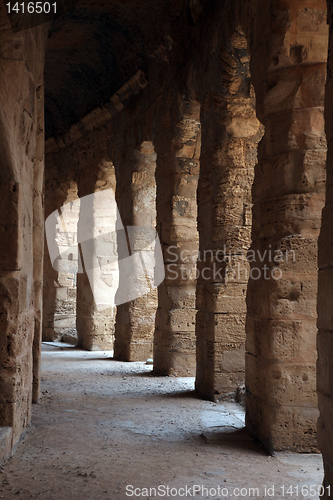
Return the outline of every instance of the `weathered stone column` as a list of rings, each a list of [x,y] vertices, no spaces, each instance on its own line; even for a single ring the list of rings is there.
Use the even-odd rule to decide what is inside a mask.
[[[319,242],[319,272],[318,295],[318,326],[319,330],[317,340],[318,353],[317,372],[317,387],[320,416],[318,423],[318,438],[319,448],[322,453],[325,473],[323,485],[325,489],[322,499],[329,500],[333,494],[333,427],[332,423],[333,405],[333,387],[332,383],[333,365],[333,319],[332,315],[333,307],[333,227],[332,223],[333,215],[333,122],[332,104],[333,100],[333,80],[332,76],[333,66],[333,4],[328,0],[328,18],[330,25],[329,54],[325,106],[325,116],[327,140],[328,144],[327,173],[326,204],[322,214],[322,224]]]
[[[43,84],[43,66],[46,29],[41,26],[14,33],[10,26],[5,6],[2,4],[0,12],[0,71],[1,75],[0,102],[0,209],[1,213],[0,232],[0,411],[1,440],[0,461],[7,459],[16,448],[31,419],[31,401],[38,398],[39,372],[39,362],[37,349],[39,350],[41,301],[41,261],[34,270],[35,260],[34,251],[42,231],[42,197],[34,191],[42,186],[44,164],[39,129],[43,119],[43,110],[38,101],[38,87]],[[38,254],[40,258],[43,241],[39,241]]]
[[[317,243],[324,200],[326,147],[323,112],[327,46],[326,3],[322,0],[308,6],[295,1],[258,0],[252,2],[252,22],[249,35],[251,56],[251,71],[257,99],[257,115],[265,127],[265,134],[259,148],[253,192],[253,234],[251,272],[247,297],[246,387],[247,401],[246,426],[255,433],[268,450],[284,450],[312,451],[316,449],[317,398],[316,391],[316,306],[317,284]]]
[[[41,79],[36,89],[37,119],[36,145],[34,165],[34,176],[33,221],[33,267],[34,289],[35,295],[34,302],[35,314],[33,348],[33,378],[32,403],[38,403],[40,395],[41,369],[41,355],[43,304],[43,272],[44,250],[44,146],[45,142],[44,131],[44,87]]]
[[[238,387],[244,385],[245,371],[245,335],[246,293],[249,274],[249,265],[246,259],[247,251],[251,242],[251,212],[252,204],[251,191],[257,154],[257,144],[262,134],[259,123],[255,115],[255,105],[250,80],[246,38],[237,29],[230,33],[230,48],[222,51],[220,58],[222,66],[223,90],[209,93],[202,107],[201,115],[202,127],[202,142],[201,167],[198,194],[198,216],[200,236],[200,259],[198,263],[197,305],[198,309],[196,330],[197,334],[197,363],[196,390],[203,397],[214,400],[229,396],[234,396]]]
[[[157,185],[157,228],[162,246],[165,266],[165,279],[158,288],[158,305],[154,346],[154,372],[162,375],[191,376],[195,375],[195,323],[196,309],[195,304],[196,266],[198,246],[196,192],[198,183],[200,148],[200,124],[199,119],[200,105],[184,100],[183,102],[178,95],[166,98],[157,118],[154,144],[157,155],[156,181]]]
[[[77,343],[76,324],[76,278],[78,266],[78,256],[76,247],[77,239],[77,224],[79,213],[79,204],[77,200],[77,186],[73,181],[69,181],[65,184],[58,185],[57,181],[47,180],[45,194],[45,219],[55,211],[60,215],[62,206],[66,204],[65,213],[65,222],[61,216],[52,229],[54,241],[58,248],[60,253],[56,263],[51,263],[47,244],[45,248],[44,266],[43,321],[43,341],[63,341],[73,343]],[[46,159],[47,173],[51,176],[52,166],[48,157]],[[56,265],[56,269],[52,266]]]
[[[152,143],[147,141],[143,142],[140,147],[135,147],[128,139],[124,138],[124,143],[119,146],[115,159],[115,164],[117,175],[117,194],[118,206],[123,226],[143,226],[149,228],[154,228],[156,215],[156,184],[155,180],[156,156]],[[156,310],[157,304],[157,290],[153,289],[145,295],[117,306],[114,355],[115,359],[126,361],[144,361],[152,357]],[[143,250],[152,248],[146,233],[143,228],[134,237],[134,251]],[[123,270],[122,263],[123,256],[120,251],[119,260],[120,283]]]
[[[115,294],[114,274],[117,274],[112,257],[110,262],[110,248],[115,246],[115,232],[117,212],[114,198],[115,178],[112,162],[102,160],[99,164],[99,172],[95,173],[86,169],[79,177],[78,186],[78,194],[80,198],[80,211],[77,236],[79,251],[79,262],[82,266],[77,277],[77,316],[76,321],[79,347],[89,350],[112,350],[114,341],[114,303],[113,299]]]

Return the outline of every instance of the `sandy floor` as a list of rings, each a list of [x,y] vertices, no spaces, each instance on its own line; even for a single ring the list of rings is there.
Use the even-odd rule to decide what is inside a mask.
[[[244,431],[244,415],[241,407],[235,404],[217,404],[197,399],[193,392],[194,378],[151,377],[152,367],[143,363],[123,363],[110,360],[110,353],[80,351],[65,345],[43,345],[43,393],[40,404],[33,406],[32,426],[15,455],[0,468],[0,498],[8,499],[77,500],[123,500],[127,498],[155,499],[160,498],[232,499],[237,498],[308,499],[319,498],[313,493],[308,495],[302,485],[321,485],[323,475],[321,455],[280,454],[270,458]]]

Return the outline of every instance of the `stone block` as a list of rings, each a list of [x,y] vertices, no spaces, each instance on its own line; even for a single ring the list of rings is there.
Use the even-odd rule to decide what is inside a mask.
[[[214,400],[220,400],[219,395],[221,395],[223,400],[225,396],[234,397],[236,392],[238,388],[244,384],[244,366],[242,371],[219,372],[214,374]]]
[[[173,219],[172,224],[170,224],[170,221],[162,223],[162,231],[160,237],[162,242],[169,244],[171,244],[183,241],[193,241],[193,236],[196,232],[196,220],[188,217],[186,218],[181,218]]]
[[[170,325],[170,330],[177,334],[181,332],[194,332],[195,328],[196,310],[186,309],[171,309],[169,313],[168,325]]]
[[[248,316],[246,322],[246,351],[257,357],[262,357],[268,360],[275,360],[305,363],[303,362],[316,363],[316,326],[314,320],[299,320],[285,319],[279,320],[269,319],[251,318]]]
[[[198,179],[198,176],[192,175],[185,175],[178,176],[177,174],[176,179],[177,186],[176,188],[177,196],[186,198],[196,200]],[[195,211],[193,214],[197,213]]]
[[[189,241],[181,241],[171,245],[169,244],[164,244],[163,247],[164,261],[166,264],[171,263],[171,264],[180,263],[194,263],[197,261],[199,253],[198,246],[198,242],[193,233],[193,239]]]
[[[61,287],[64,287],[73,288],[74,284],[74,275],[71,273],[67,273],[59,272],[58,277],[58,281]]]
[[[55,294],[56,300],[65,301],[67,301],[67,287],[57,287],[59,288],[55,288]]]
[[[268,279],[270,280],[261,279],[256,281],[250,280],[248,288],[247,303],[252,316],[258,316],[275,319],[316,319],[316,305],[317,285],[315,276],[299,276],[291,272],[282,273],[282,279]]]
[[[237,283],[228,283],[227,285],[209,284],[206,286],[207,294],[206,301],[207,305],[207,309],[209,312],[220,313],[242,314],[246,312],[246,294],[247,288]]]
[[[274,235],[276,236],[277,232],[293,234],[301,233],[305,236],[312,235],[314,239],[318,236],[320,228],[321,213],[324,203],[323,195],[315,193],[309,194],[295,194],[285,195],[278,198],[263,200],[260,205],[261,222],[260,227],[261,228],[259,238],[268,238]]]
[[[276,407],[269,405],[262,399],[252,395],[251,393],[247,392],[247,403],[246,424],[249,429],[256,434],[265,447],[269,452],[289,450],[299,452],[317,452],[317,446],[316,425],[319,412],[316,407],[312,408],[306,407]]]
[[[195,286],[197,273],[196,270],[196,263],[183,263],[179,264],[175,263],[165,265],[165,277],[164,281],[165,285],[170,287],[181,286],[188,286],[190,285]]]
[[[153,356],[153,341],[146,341],[140,340],[140,342],[132,342],[129,347],[129,358],[127,361],[135,362],[140,361],[145,361]]]
[[[193,377],[195,374],[196,367],[195,360],[195,354],[190,352],[183,352],[175,351],[171,352],[167,358],[164,357],[162,352],[160,353],[155,350],[154,353],[154,372],[158,374],[170,375],[171,376],[184,377],[188,376]]]
[[[223,243],[234,248],[248,248],[251,240],[251,231],[250,227],[242,225],[237,225],[230,227],[221,226],[217,226],[212,229],[212,240],[215,245],[222,243],[223,247]]]
[[[183,332],[179,335],[175,335],[172,331],[164,330],[157,328],[155,332],[154,341],[154,350],[161,352],[164,357],[169,358],[171,352],[186,352],[195,354],[195,348],[196,340],[194,336],[191,332]]]
[[[190,285],[181,287],[177,286],[160,286],[158,291],[158,295],[160,307],[170,310],[179,308],[180,309],[195,309],[196,295],[196,291],[195,286]]]
[[[217,345],[215,349],[215,353],[214,372],[217,374],[223,373],[229,375],[233,373],[237,373],[241,374],[242,380],[244,384],[245,374],[245,348],[244,344],[238,345],[235,344],[233,347],[221,345]]]
[[[107,334],[103,334],[97,335],[86,335],[81,340],[79,336],[79,347],[86,350],[91,351],[99,351],[113,350],[114,339],[113,335]]]
[[[191,218],[196,219],[197,211],[197,204],[196,199],[191,198],[177,195],[172,198],[172,207],[175,218],[182,217]]]
[[[54,317],[54,329],[56,333],[70,328],[75,327],[75,315],[68,316],[55,314]]]
[[[235,345],[239,346],[240,344],[245,343],[245,314],[217,314],[209,312],[202,313],[200,311],[197,316],[197,329],[198,335],[202,336],[206,340],[217,344],[221,343],[226,347],[228,345],[232,346]]]
[[[275,363],[269,363],[265,360],[253,356],[246,353],[246,366],[247,374],[246,385],[251,394],[264,399],[269,406],[295,406],[316,407],[317,402],[316,389],[316,368],[315,364],[298,365]]]
[[[152,323],[144,324],[132,324],[131,327],[130,333],[131,343],[135,343],[143,341],[152,340],[154,336],[155,325],[154,322],[150,322]]]
[[[298,280],[296,275],[295,280],[291,279],[281,279],[276,281],[276,286],[269,287],[271,291],[269,299],[269,317],[274,318],[306,319],[311,318],[316,319],[316,309],[317,283],[316,279],[310,280],[302,279]]]

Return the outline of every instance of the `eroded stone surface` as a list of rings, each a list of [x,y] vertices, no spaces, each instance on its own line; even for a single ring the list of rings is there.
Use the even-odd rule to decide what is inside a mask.
[[[165,268],[165,278],[158,290],[158,308],[156,316],[156,327],[154,343],[154,371],[159,374],[185,376],[195,374],[195,324],[196,312],[195,299],[196,265],[198,250],[197,217],[196,194],[198,181],[201,140],[201,128],[199,120],[200,104],[183,99],[176,92],[170,91],[167,95],[163,96],[157,112],[156,134],[154,140],[157,157],[156,175],[157,187],[157,225],[163,252]]]
[[[200,258],[198,264],[198,274],[197,297],[198,311],[196,328],[197,336],[197,366],[196,389],[203,396],[213,400],[233,395],[244,380],[244,348],[245,340],[246,292],[250,269],[246,257],[251,241],[251,210],[252,206],[251,191],[254,175],[254,167],[256,160],[256,146],[262,134],[259,122],[256,118],[253,90],[250,83],[249,62],[246,49],[246,36],[234,28],[231,28],[231,45],[227,48],[223,45],[220,50],[222,89],[207,95],[201,109],[202,141],[201,168],[198,195],[198,220],[200,235]]]
[[[150,229],[154,228],[156,221],[156,184],[155,180],[156,156],[153,145],[149,140],[134,148],[133,141],[125,136],[123,140],[125,148],[120,148],[115,154],[115,164],[117,175],[117,195],[119,211],[122,223],[128,231],[133,231],[130,246],[133,252],[140,252],[142,256],[138,262],[140,264],[148,259],[153,249]],[[126,361],[144,361],[152,357],[157,301],[157,290],[151,286],[149,276],[146,274],[146,284],[150,291],[142,296],[118,306],[117,311],[114,354],[115,359]],[[122,278],[122,272],[126,273],[126,263],[123,258],[122,251],[118,243],[120,282]],[[142,268],[138,266],[137,270],[138,274],[142,274]]]
[[[318,262],[319,266],[318,289],[318,326],[319,330],[317,340],[318,355],[317,374],[317,386],[320,415],[318,422],[318,438],[319,448],[323,455],[324,469],[325,475],[323,485],[332,488],[333,478],[332,430],[331,426],[332,404],[332,354],[333,350],[332,337],[333,324],[332,319],[332,306],[333,302],[332,291],[332,202],[332,119],[331,105],[333,96],[332,69],[333,65],[332,51],[333,41],[332,31],[333,15],[331,2],[327,2],[328,8],[328,18],[330,29],[328,66],[328,74],[325,103],[325,123],[328,145],[327,168],[326,203],[322,213],[322,223],[318,246],[319,250]],[[328,500],[329,496],[326,488],[323,498]]]
[[[233,393],[243,383],[246,358],[247,425],[269,449],[316,450],[316,337],[317,241],[324,198],[326,150],[324,119],[329,143],[327,197],[320,240],[318,374],[320,447],[325,457],[325,484],[332,484],[330,355],[332,322],[331,221],[331,59],[329,63],[325,117],[324,104],[327,47],[326,4],[323,0],[269,0],[211,2],[206,0],[156,2],[81,2],[68,15],[57,18],[51,27],[46,60],[47,154],[45,182],[45,216],[67,201],[116,189],[115,169],[117,173],[117,200],[125,224],[156,224],[163,248],[167,275],[159,290],[118,307],[116,354],[123,360],[151,358],[154,334],[154,371],[160,374],[188,375],[197,370],[196,388],[200,395],[214,400]],[[117,265],[112,268],[98,241],[92,246],[91,259],[98,264],[94,273],[88,264],[78,276],[76,303],[74,275],[66,265],[54,271],[45,253],[44,266],[44,310],[42,314],[43,237],[43,67],[48,25],[12,34],[3,3],[1,11],[0,170],[1,243],[0,248],[0,356],[0,424],[10,428],[14,448],[30,420],[30,401],[38,401],[40,377],[40,344],[42,321],[44,338],[53,339],[73,331],[76,322],[80,345],[86,349],[112,349],[116,307],[100,309],[96,305],[96,280],[101,279],[115,295],[117,286]],[[88,239],[114,234],[115,218],[108,219],[109,206],[97,195],[87,215],[81,214],[77,239],[88,232]],[[75,242],[76,210],[69,238]],[[65,249],[64,230],[54,235]],[[146,242],[139,236],[134,242],[138,247]],[[156,215],[154,172],[156,159]],[[154,329],[155,308],[158,312]]]
[[[42,199],[42,189],[44,165],[43,154],[43,65],[45,49],[45,26],[13,34],[3,6],[0,15],[0,70],[1,74],[0,107],[0,134],[1,218],[0,231],[1,235],[0,266],[0,322],[1,326],[0,357],[0,426],[13,428],[2,452],[6,455],[17,446],[22,434],[30,423],[32,397],[35,401],[39,398],[42,291],[43,214]]]
[[[326,2],[317,2],[309,8],[295,2],[259,2],[251,3],[252,13],[250,46],[252,77],[256,93],[258,117],[265,127],[265,133],[259,148],[253,191],[253,223],[251,248],[257,257],[251,264],[252,272],[256,267],[262,271],[260,279],[250,278],[247,299],[247,338],[246,351],[247,426],[256,433],[267,448],[278,450],[287,448],[302,451],[316,451],[316,425],[318,415],[316,389],[316,340],[317,242],[321,221],[321,212],[324,202],[326,144],[323,113],[327,47]],[[268,275],[266,280],[263,264],[267,267]]]

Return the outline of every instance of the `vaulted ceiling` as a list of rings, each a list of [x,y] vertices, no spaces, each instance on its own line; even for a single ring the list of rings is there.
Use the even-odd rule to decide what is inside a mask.
[[[76,2],[76,6],[62,16],[54,20],[50,28],[47,46],[45,69],[45,115],[46,137],[56,136],[65,132],[76,122],[92,110],[108,100],[124,83],[140,69],[146,72],[150,55],[162,44],[166,36],[171,36],[174,52],[184,53],[184,46],[188,40],[188,29],[192,24],[193,0],[108,0],[83,1]]]

